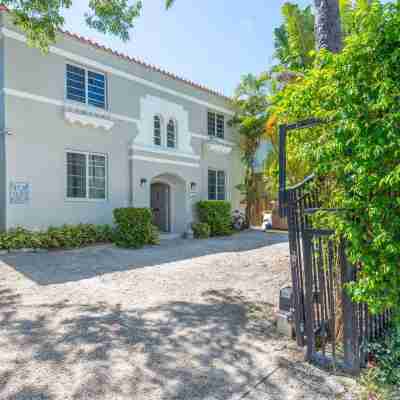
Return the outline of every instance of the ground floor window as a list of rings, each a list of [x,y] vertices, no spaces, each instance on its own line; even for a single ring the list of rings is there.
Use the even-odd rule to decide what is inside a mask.
[[[210,169],[208,172],[208,200],[226,200],[226,175],[224,171],[212,170]]]
[[[82,199],[105,200],[107,197],[107,156],[102,154],[78,152],[67,152],[67,198],[72,199]]]

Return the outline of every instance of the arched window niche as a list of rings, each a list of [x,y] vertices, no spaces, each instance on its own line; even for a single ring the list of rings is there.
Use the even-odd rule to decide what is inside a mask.
[[[162,137],[162,119],[159,115],[155,115],[153,119],[153,144],[156,146],[161,147],[163,142]]]
[[[167,130],[167,147],[170,148],[176,148],[177,146],[177,126],[176,121],[172,118],[171,117],[168,121],[167,127],[166,132]]]

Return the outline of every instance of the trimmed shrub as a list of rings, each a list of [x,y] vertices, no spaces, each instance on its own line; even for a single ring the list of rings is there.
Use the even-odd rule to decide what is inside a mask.
[[[201,201],[197,203],[199,219],[201,223],[205,223],[209,225],[210,229],[210,236],[224,236],[231,235],[233,232],[232,228],[231,211],[231,204],[226,201]]]
[[[160,232],[157,226],[153,225],[152,226],[152,233],[151,238],[149,244],[154,245],[159,245],[160,243]]]
[[[31,238],[32,234],[30,231],[21,227],[17,227],[6,232],[2,232],[0,235],[0,245],[1,249],[6,250],[14,249],[31,248],[33,247]]]
[[[206,223],[195,223],[191,225],[193,226],[192,227],[195,239],[206,239],[210,237],[211,230],[209,225]]]
[[[18,227],[5,232],[0,233],[0,249],[7,250],[16,250],[24,248],[42,249],[60,249],[77,248],[86,246],[97,243],[107,243],[112,241],[113,235],[113,228],[107,225],[78,224],[80,225],[64,225],[60,227],[50,227],[45,231],[31,231],[21,227]]]
[[[152,222],[152,211],[148,208],[120,208],[114,210],[114,216],[116,227],[114,238],[114,243],[118,246],[128,248],[140,248],[147,244],[154,244],[158,236],[155,232]]]

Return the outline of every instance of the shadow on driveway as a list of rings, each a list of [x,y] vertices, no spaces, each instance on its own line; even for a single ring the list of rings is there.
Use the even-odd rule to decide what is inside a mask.
[[[19,298],[10,290],[4,290],[0,293],[2,316],[0,327],[3,336],[2,351],[18,348],[18,361],[3,366],[0,378],[0,398],[8,400],[123,399],[202,400],[208,399],[219,400],[231,399],[259,380],[264,394],[259,399],[280,400],[287,398],[283,390],[286,384],[281,380],[275,383],[269,376],[278,372],[283,376],[295,380],[299,379],[300,387],[298,400],[311,388],[316,398],[331,398],[322,376],[311,383],[300,374],[293,374],[293,367],[290,362],[278,364],[269,371],[260,368],[259,357],[274,357],[263,344],[278,341],[272,321],[273,304],[249,302],[245,297],[231,289],[203,292],[203,303],[171,302],[155,307],[123,310],[119,307],[101,303],[92,305],[74,304],[67,301],[53,304],[19,305]],[[19,317],[17,310],[26,316],[30,318]],[[30,386],[25,382],[36,382]]]
[[[1,262],[10,266],[31,280],[41,285],[49,285],[77,281],[115,272],[127,271],[139,268],[154,266],[164,267],[171,263],[189,260],[194,263],[202,264],[201,257],[228,252],[234,252],[239,253],[279,243],[287,243],[287,234],[267,233],[260,231],[247,231],[225,238],[213,238],[205,240],[188,240],[166,241],[159,246],[148,247],[138,250],[132,250],[120,249],[110,245],[74,250],[45,253],[10,254],[0,258]]]

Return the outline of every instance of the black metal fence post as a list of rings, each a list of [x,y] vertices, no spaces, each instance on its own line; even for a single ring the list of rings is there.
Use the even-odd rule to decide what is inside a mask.
[[[347,284],[355,280],[356,272],[355,268],[352,264],[348,262],[345,251],[345,242],[341,241],[339,248],[340,264],[342,276],[342,298],[343,320],[343,335],[344,357],[344,363],[345,367],[350,373],[357,374],[360,372],[361,362],[359,339],[359,332],[356,313],[357,307],[353,302],[347,290]]]
[[[338,247],[335,243],[334,231],[323,229],[314,229],[312,215],[319,211],[332,212],[342,212],[342,209],[323,209],[321,202],[324,188],[321,181],[313,175],[308,176],[302,182],[287,188],[286,164],[287,160],[286,148],[288,131],[312,127],[325,122],[317,119],[309,119],[292,124],[279,126],[279,186],[280,216],[288,218],[289,232],[290,263],[292,278],[294,306],[294,320],[296,328],[296,339],[299,346],[307,345],[306,359],[335,365],[337,361],[336,342],[336,318],[338,295],[341,299],[343,326],[344,356],[344,366],[341,357],[340,364],[350,372],[357,374],[366,356],[367,342],[384,335],[390,323],[390,315],[388,311],[379,316],[371,316],[365,304],[357,304],[353,303],[346,289],[347,284],[357,279],[356,269],[347,261],[345,241],[341,241]],[[328,343],[332,349],[331,357],[326,352]],[[336,274],[340,275],[340,280],[336,279]],[[337,261],[339,270],[335,270]]]
[[[305,285],[305,297],[304,301],[305,313],[305,329],[307,349],[306,350],[306,361],[313,361],[316,349],[315,335],[314,328],[314,298],[312,266],[312,256],[311,252],[312,246],[312,237],[306,229],[303,234],[304,254],[304,263]]]

